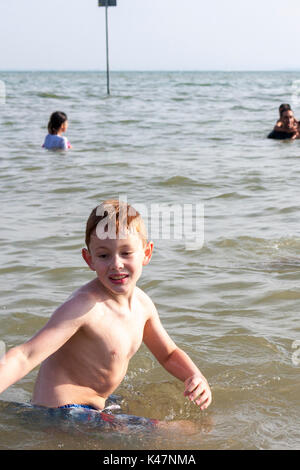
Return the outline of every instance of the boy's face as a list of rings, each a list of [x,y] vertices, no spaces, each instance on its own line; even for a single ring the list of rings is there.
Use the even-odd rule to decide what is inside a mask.
[[[89,250],[85,249],[82,250],[83,257],[91,269],[96,272],[99,280],[106,289],[113,294],[124,294],[131,293],[141,275],[143,266],[149,263],[152,254],[153,244],[151,241],[144,246],[140,237],[136,234],[131,234],[125,239],[106,239],[102,240],[98,238],[95,232],[91,235],[90,241]]]

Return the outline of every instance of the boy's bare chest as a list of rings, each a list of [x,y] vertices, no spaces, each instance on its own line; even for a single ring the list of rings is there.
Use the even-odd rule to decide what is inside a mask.
[[[86,332],[93,341],[94,347],[98,349],[98,353],[103,357],[110,361],[119,360],[129,360],[136,352],[139,348],[142,341],[145,322],[144,315],[140,313],[136,314],[135,316],[126,314],[119,314],[109,313],[111,314],[96,313],[90,321],[85,329]]]

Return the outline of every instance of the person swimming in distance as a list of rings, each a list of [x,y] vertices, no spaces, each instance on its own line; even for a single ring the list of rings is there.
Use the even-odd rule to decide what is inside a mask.
[[[273,130],[268,136],[268,138],[277,139],[290,139],[294,140],[294,139],[299,137],[298,122],[294,116],[294,114],[289,104],[281,104],[279,108],[279,113],[280,117],[275,126]]]
[[[45,140],[42,147],[51,150],[67,150],[72,148],[67,138],[61,135],[66,132],[68,128],[68,117],[64,112],[56,111],[50,117],[48,125],[48,134],[45,138]]]

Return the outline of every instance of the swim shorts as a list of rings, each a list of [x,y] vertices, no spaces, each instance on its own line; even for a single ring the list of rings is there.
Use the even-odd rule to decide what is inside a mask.
[[[77,404],[66,404],[68,405],[64,405],[57,408],[63,409],[72,408],[81,408],[93,410],[95,410],[97,409],[89,405]]]
[[[120,408],[118,405],[109,406],[103,410],[98,410],[93,407],[89,405],[77,404],[68,404],[58,407],[58,409],[72,409],[74,408],[79,409],[83,409],[95,411],[99,413],[88,414],[85,416],[83,415],[84,420],[90,421],[96,419],[100,421],[108,423],[114,426],[118,426],[122,425],[129,426],[131,425],[136,426],[150,426],[152,427],[158,425],[159,421],[155,419],[151,419],[138,416],[121,414],[114,415],[109,409]]]

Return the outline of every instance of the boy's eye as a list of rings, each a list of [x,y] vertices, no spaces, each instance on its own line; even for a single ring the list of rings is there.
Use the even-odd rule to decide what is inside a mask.
[[[99,254],[98,257],[103,259],[107,257],[107,254]]]
[[[124,257],[125,256],[128,256],[132,254],[134,252],[127,251],[125,252],[123,252]]]

